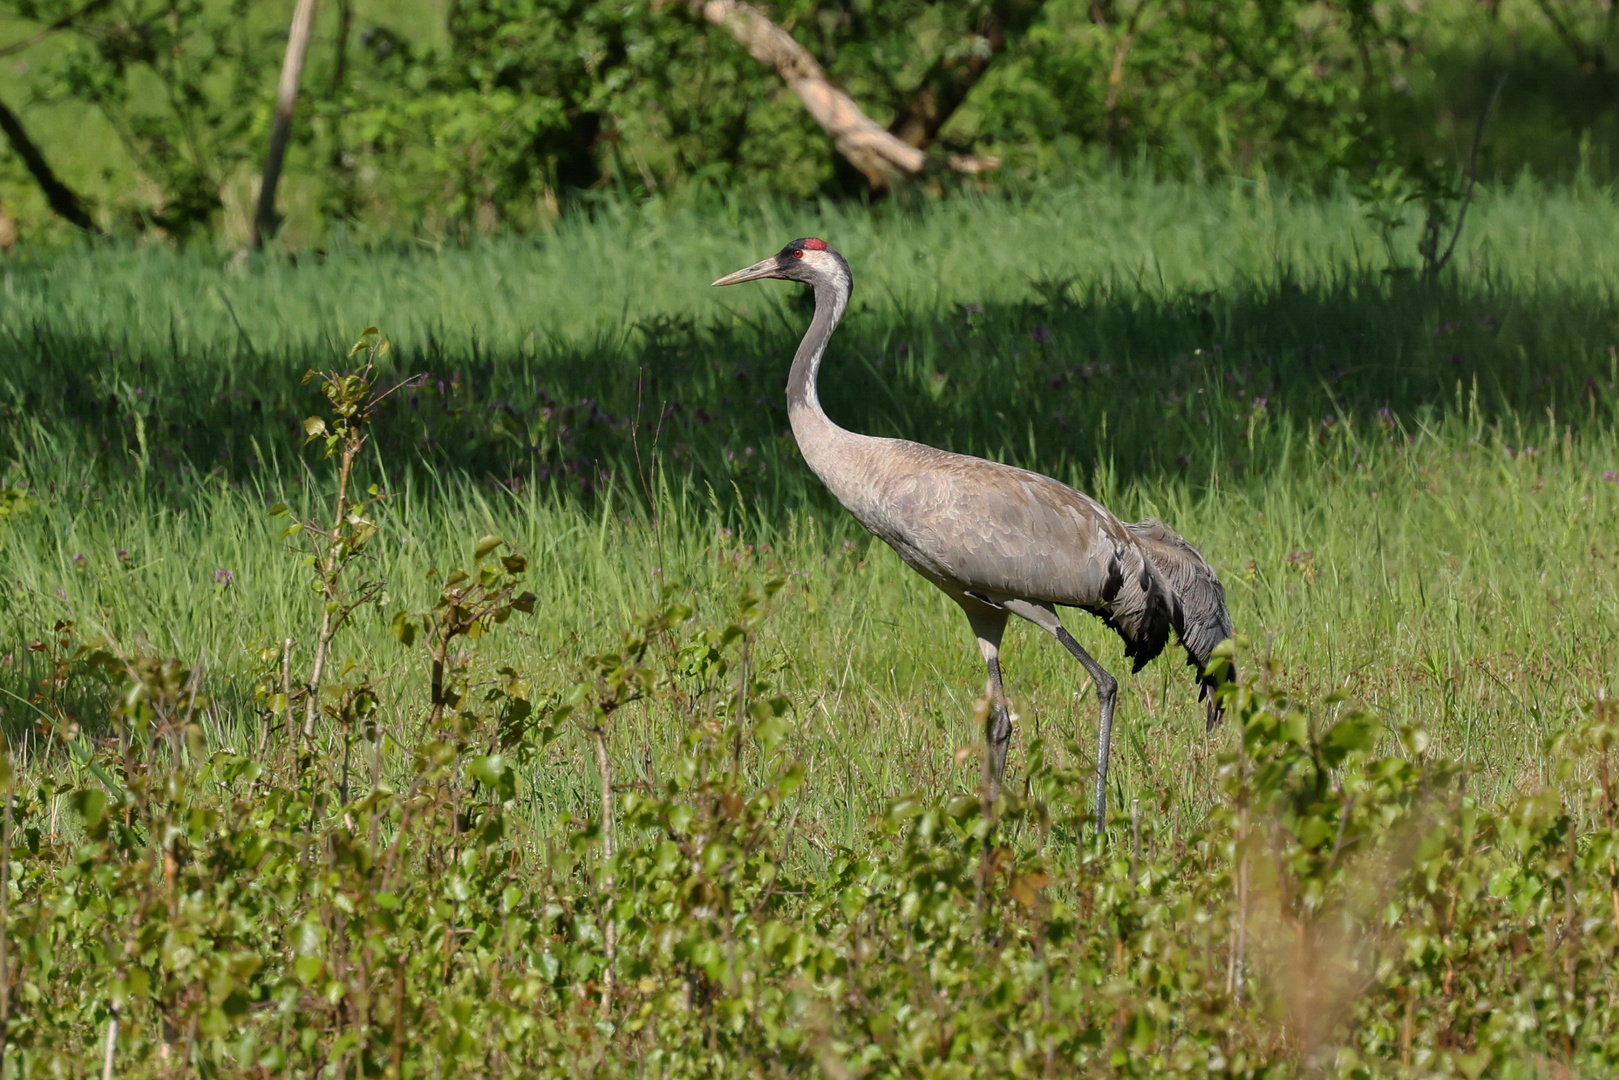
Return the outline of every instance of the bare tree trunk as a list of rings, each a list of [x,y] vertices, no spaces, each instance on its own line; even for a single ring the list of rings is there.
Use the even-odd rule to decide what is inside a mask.
[[[278,89],[269,147],[262,178],[259,200],[252,226],[251,242],[255,248],[261,249],[266,238],[274,235],[282,221],[275,209],[276,192],[289,138],[294,107],[311,36],[317,0],[298,0],[289,31],[289,37]]]
[[[924,151],[901,140],[868,117],[854,100],[831,84],[822,68],[804,47],[752,5],[741,0],[703,0],[699,10],[708,23],[726,30],[758,61],[773,68],[800,99],[813,119],[831,136],[838,151],[879,188],[897,178],[922,174],[928,162]],[[959,172],[976,173],[999,167],[998,159],[952,155],[946,162]]]

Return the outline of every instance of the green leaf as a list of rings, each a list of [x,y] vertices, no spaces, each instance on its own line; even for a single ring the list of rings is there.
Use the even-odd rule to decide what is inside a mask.
[[[360,339],[354,344],[349,352],[348,356],[351,357],[371,347],[370,339],[379,335],[380,331],[376,326],[369,326],[362,334]]]
[[[87,832],[96,835],[102,822],[107,802],[106,796],[100,789],[88,788],[74,792],[70,801],[72,808],[81,816]]]
[[[887,820],[892,824],[898,824],[916,817],[922,813],[924,808],[922,800],[918,796],[910,795],[901,798],[890,804],[886,814]]]
[[[1281,718],[1278,729],[1281,739],[1302,748],[1308,745],[1309,739],[1308,718],[1300,713],[1294,712],[1288,714]]]
[[[85,763],[86,769],[110,792],[122,796],[123,789],[97,762],[91,760]]]
[[[1370,753],[1383,731],[1382,723],[1369,714],[1357,712],[1342,719],[1328,730],[1322,740],[1323,759],[1331,766],[1336,766],[1353,753]]]
[[[1319,847],[1336,834],[1336,823],[1321,817],[1311,816],[1299,823],[1296,831],[1301,844],[1307,849],[1314,849]]]
[[[318,416],[310,416],[304,420],[303,424],[307,439],[311,440],[327,434],[327,428],[325,420]]]
[[[470,764],[470,770],[475,779],[488,788],[501,803],[516,798],[516,776],[503,755],[496,754],[474,758]]]
[[[325,929],[320,923],[307,919],[296,927],[291,936],[295,951],[301,955],[317,955],[324,951],[326,934]]]
[[[390,632],[403,646],[410,647],[415,643],[418,633],[418,624],[407,615],[405,611],[402,610],[396,614],[390,625]]]
[[[496,548],[505,543],[504,539],[491,535],[486,535],[478,541],[474,553],[474,560],[482,560]]]
[[[802,786],[805,778],[805,771],[801,762],[793,761],[777,775],[776,786],[779,794],[784,797],[790,796]]]
[[[755,735],[763,752],[769,754],[778,747],[788,734],[789,726],[781,712],[771,707],[769,703],[756,703],[748,710],[756,721]]]

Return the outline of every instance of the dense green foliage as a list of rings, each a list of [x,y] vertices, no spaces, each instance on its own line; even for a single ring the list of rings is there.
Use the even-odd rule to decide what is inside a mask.
[[[975,796],[901,798],[868,825],[857,848],[831,847],[815,868],[791,857],[806,771],[783,751],[788,705],[748,663],[758,600],[744,593],[739,623],[705,629],[671,606],[634,631],[542,716],[560,722],[569,707],[599,728],[633,702],[686,717],[680,750],[618,798],[616,851],[602,819],[537,826],[522,817],[515,771],[554,731],[524,722],[527,684],[509,680],[480,700],[469,694],[399,748],[380,726],[344,710],[342,764],[304,772],[233,749],[209,750],[191,670],[93,651],[87,662],[123,674],[116,752],[97,755],[79,738],[80,783],[25,791],[17,806],[20,910],[9,925],[25,961],[9,1035],[18,1076],[80,1070],[103,1024],[118,1019],[121,1075],[160,1075],[182,1062],[209,1075],[510,1075],[977,1075],[987,1068],[1045,1075],[1284,1075],[1293,1068],[1339,1075],[1524,1075],[1545,1059],[1580,1074],[1605,1072],[1615,1060],[1614,961],[1619,958],[1619,837],[1610,756],[1619,728],[1612,702],[1559,742],[1556,784],[1494,811],[1480,806],[1420,728],[1402,730],[1397,754],[1371,756],[1380,725],[1360,712],[1327,722],[1250,683],[1231,697],[1237,747],[1219,758],[1221,807],[1199,828],[1167,835],[1136,818],[1101,841],[1073,797],[1088,785],[1032,748],[1024,790],[987,818]],[[63,658],[44,704],[73,689],[75,664]],[[54,811],[65,798],[78,820],[61,826]]]
[[[562,223],[540,241],[217,264],[198,251],[91,249],[6,265],[0,506],[0,715],[14,800],[4,838],[8,1077],[96,1072],[116,1007],[115,1075],[903,1074],[1598,1075],[1613,1067],[1619,882],[1609,756],[1619,718],[1603,692],[1619,662],[1619,239],[1610,195],[1487,189],[1444,278],[1391,273],[1377,232],[1350,198],[1124,178],[1016,204],[958,197],[914,212],[731,206],[727,218],[623,206]],[[1103,837],[1084,816],[1094,700],[1059,647],[1015,630],[1005,655],[1017,722],[1009,798],[987,818],[976,793],[982,669],[959,613],[830,502],[796,456],[780,412],[785,362],[807,317],[788,287],[710,292],[705,283],[797,234],[825,234],[852,258],[857,299],[827,361],[823,398],[839,421],[1035,466],[1081,484],[1123,515],[1161,514],[1200,545],[1224,576],[1243,646],[1229,722],[1207,737],[1185,670],[1168,656],[1121,686],[1112,823]],[[1075,635],[1110,666],[1120,650],[1093,619],[1073,619]],[[355,328],[386,324],[394,347],[343,358]]]
[[[1003,166],[972,181],[1002,192],[1093,173],[1111,162],[1145,162],[1163,175],[1234,174],[1330,185],[1347,176],[1375,201],[1451,197],[1474,153],[1476,126],[1506,78],[1475,168],[1486,177],[1511,177],[1526,166],[1547,177],[1612,179],[1616,174],[1615,20],[1608,0],[1435,0],[1421,5],[1373,0],[904,0],[784,0],[763,6],[877,122],[930,154],[935,166],[908,193],[963,183],[942,163],[955,151],[998,157]],[[283,199],[293,247],[323,246],[336,234],[457,236],[536,227],[605,193],[710,205],[722,194],[853,197],[885,194],[838,156],[781,78],[683,0],[452,0],[341,0],[323,7],[309,60]],[[292,3],[248,4],[233,0],[12,0],[0,5],[0,48],[55,27],[0,76],[0,99],[11,103],[64,179],[87,195],[104,227],[185,237],[204,230],[238,241],[246,230]],[[0,198],[24,219],[24,236],[60,234],[14,150],[0,150]]]

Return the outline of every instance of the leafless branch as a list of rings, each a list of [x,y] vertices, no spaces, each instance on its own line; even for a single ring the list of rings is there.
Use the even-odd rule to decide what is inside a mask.
[[[4,102],[0,102],[0,133],[4,134],[12,147],[40,188],[52,210],[73,225],[87,232],[98,235],[100,231],[91,216],[82,197],[59,178],[46,160],[43,151],[33,140],[23,126],[21,120]]]
[[[1503,73],[1497,80],[1490,98],[1479,117],[1469,156],[1466,185],[1451,238],[1444,253],[1433,266],[1430,276],[1436,276],[1448,263],[1459,239],[1476,182],[1478,154],[1487,122],[1507,81],[1507,75]]]
[[[1603,67],[1605,58],[1600,48],[1594,51],[1589,48],[1570,27],[1560,14],[1551,0],[1538,0],[1538,5],[1558,36],[1564,43],[1579,64],[1583,66],[1588,65],[1599,68]]]
[[[81,19],[110,4],[112,0],[90,0],[77,9],[62,16],[28,37],[0,48],[0,58],[22,52],[41,42],[52,34],[70,28]]]

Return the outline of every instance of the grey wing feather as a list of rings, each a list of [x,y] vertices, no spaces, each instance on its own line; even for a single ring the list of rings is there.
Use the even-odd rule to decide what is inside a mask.
[[[1209,727],[1219,719],[1219,711],[1211,693],[1213,686],[1204,674],[1214,648],[1232,635],[1232,624],[1226,605],[1224,588],[1214,570],[1195,547],[1159,521],[1147,520],[1126,526],[1155,564],[1174,597],[1174,616],[1176,633],[1187,653],[1189,662],[1197,671],[1209,701]]]
[[[907,563],[943,587],[991,598],[1013,598],[1082,608],[1099,616],[1119,633],[1138,669],[1160,652],[1170,632],[1172,598],[1154,563],[1128,528],[1097,502],[1071,487],[1037,473],[908,442],[888,440],[866,472],[875,482],[869,500],[852,491],[838,495],[864,524],[896,550]]]

